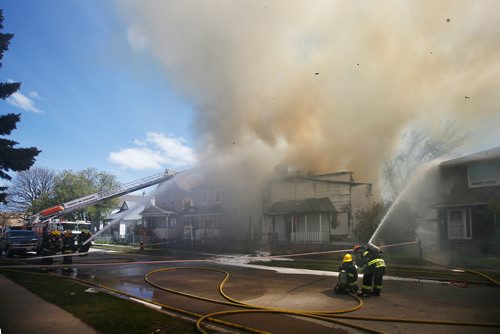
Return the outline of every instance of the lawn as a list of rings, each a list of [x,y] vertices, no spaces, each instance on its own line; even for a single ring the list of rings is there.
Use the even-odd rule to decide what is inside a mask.
[[[196,332],[194,323],[189,321],[170,316],[125,299],[120,298],[103,292],[93,293],[85,292],[90,287],[75,281],[55,276],[2,271],[4,276],[21,285],[47,301],[56,305],[73,314],[98,331],[107,334],[135,333],[139,334],[148,333],[192,333]]]

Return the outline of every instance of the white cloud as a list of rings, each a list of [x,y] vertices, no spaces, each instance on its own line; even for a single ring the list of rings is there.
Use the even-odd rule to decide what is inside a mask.
[[[110,153],[109,158],[111,162],[121,165],[123,167],[139,170],[150,169],[160,169],[165,162],[165,158],[160,155],[159,152],[150,150],[149,148],[129,148],[125,149],[115,152]]]
[[[27,111],[31,111],[37,113],[43,112],[39,109],[35,107],[35,103],[33,100],[19,92],[15,92],[7,98],[7,101],[11,104],[17,107]],[[39,98],[39,95],[35,92],[31,92],[29,95],[35,98]]]
[[[134,139],[134,143],[137,147],[123,149],[117,152],[110,153],[109,158],[110,161],[123,167],[138,170],[152,169],[175,168],[183,166],[196,164],[197,160],[196,156],[192,148],[187,145],[184,139],[170,135],[166,135],[161,133],[148,132],[145,140]]]
[[[137,25],[131,25],[127,30],[127,37],[129,44],[134,51],[139,51],[144,50],[148,47],[149,41],[145,35],[144,30],[141,26]]]
[[[40,99],[40,95],[36,92],[35,91],[31,91],[28,95],[32,98],[36,99]]]
[[[138,146],[147,146],[147,143],[145,141],[138,139],[134,139],[134,144]]]

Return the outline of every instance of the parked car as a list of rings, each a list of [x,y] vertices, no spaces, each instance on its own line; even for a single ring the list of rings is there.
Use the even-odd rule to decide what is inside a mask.
[[[11,257],[15,254],[25,255],[27,252],[32,251],[36,252],[38,245],[39,239],[35,232],[30,230],[11,230],[4,232],[0,238],[0,256],[4,251],[7,257]]]

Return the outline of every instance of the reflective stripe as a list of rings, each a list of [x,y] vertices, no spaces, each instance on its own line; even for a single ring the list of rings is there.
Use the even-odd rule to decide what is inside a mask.
[[[354,274],[352,273],[348,273],[349,278],[350,277],[354,277]]]
[[[371,289],[372,288],[371,284],[370,286],[366,285],[362,285],[362,289]]]
[[[367,256],[369,252],[368,251],[364,251],[366,252],[363,252],[362,256]]]
[[[376,259],[369,261],[367,265],[370,266],[374,264],[376,264],[377,269],[378,268],[381,267],[385,267],[385,261],[382,259]]]
[[[357,285],[357,282],[353,282],[349,283],[349,286],[353,286]]]
[[[375,288],[381,290],[382,289],[382,285],[376,285]]]

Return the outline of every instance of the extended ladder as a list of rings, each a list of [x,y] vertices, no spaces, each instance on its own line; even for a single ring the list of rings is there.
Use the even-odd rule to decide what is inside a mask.
[[[78,210],[87,206],[93,205],[104,200],[116,197],[151,186],[170,179],[174,177],[176,173],[170,173],[167,169],[165,172],[159,173],[122,185],[101,191],[101,192],[86,196],[45,209],[30,217],[31,224],[39,223],[39,219],[46,220],[52,218]]]

